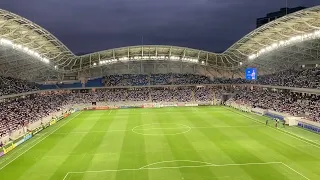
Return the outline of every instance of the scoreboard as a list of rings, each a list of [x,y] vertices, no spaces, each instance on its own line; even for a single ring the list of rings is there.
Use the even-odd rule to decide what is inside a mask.
[[[257,69],[255,68],[246,68],[246,74],[245,72],[246,76],[246,80],[257,80]]]

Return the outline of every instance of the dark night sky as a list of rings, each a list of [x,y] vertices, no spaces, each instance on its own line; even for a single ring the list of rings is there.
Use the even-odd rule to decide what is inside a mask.
[[[256,18],[265,16],[269,12],[276,11],[285,6],[286,0],[0,0],[0,8],[13,12],[38,24],[46,29],[53,34],[71,49],[75,53],[92,52],[107,49],[125,46],[138,45],[142,45],[142,35],[144,38],[144,44],[174,45],[218,52],[224,51],[235,42],[255,28],[255,24]],[[319,0],[288,0],[289,7],[300,6],[306,6],[310,7],[320,4]]]

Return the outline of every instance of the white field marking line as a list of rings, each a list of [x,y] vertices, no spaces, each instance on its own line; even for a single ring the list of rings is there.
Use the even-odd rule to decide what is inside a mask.
[[[167,130],[174,129],[172,130],[177,129],[188,129],[192,127],[179,127],[173,128],[175,127],[169,128],[170,127],[166,128],[151,128],[141,129],[137,128],[134,130],[158,130],[165,129],[163,130],[169,129]]]
[[[290,135],[291,137],[301,141],[315,147],[320,149],[320,145],[320,144],[317,143],[313,141],[307,139],[301,136],[293,134],[290,132],[286,131],[282,129],[280,130],[281,129],[276,129],[272,127],[268,126],[265,127],[267,127],[287,135]],[[258,123],[264,124],[264,123],[253,118],[249,116],[237,112],[237,113],[254,121]],[[310,143],[310,142],[314,142],[315,144]],[[231,109],[230,111],[232,111]],[[317,145],[315,145],[316,143]],[[317,146],[318,144],[319,146]],[[298,137],[300,138],[297,138]]]
[[[288,165],[282,162],[282,165],[286,166],[287,168],[298,174],[302,177],[308,180],[311,180],[305,176],[301,173],[297,171]]]
[[[190,127],[193,129],[204,129],[219,128],[243,128],[241,127],[245,128],[258,127],[263,127],[266,125],[243,125],[241,126],[217,126],[203,127]]]
[[[70,174],[77,174],[92,173],[111,172],[131,171],[148,170],[152,170],[171,169],[190,168],[212,167],[220,167],[235,166],[239,166],[258,165],[265,165],[276,164],[280,164],[284,166],[292,171],[296,173],[305,179],[310,180],[310,179],[305,176],[301,173],[297,171],[291,167],[286,164],[282,162],[271,162],[259,163],[255,163],[229,164],[214,164],[206,162],[199,161],[183,160],[174,160],[172,161],[163,161],[155,163],[150,164],[136,169],[126,169],[106,170],[89,171],[75,172],[69,172],[64,176],[63,180],[65,180],[68,176]],[[180,166],[172,166],[153,168],[146,168],[148,167],[157,164],[165,163],[167,162],[187,162],[202,163],[205,165],[200,165]]]
[[[138,169],[145,169],[147,167],[154,165],[163,163],[167,163],[170,162],[168,163],[177,162],[186,162],[199,163],[209,165],[213,165],[212,163],[200,161],[185,160],[173,160],[169,161],[162,161],[154,163],[149,164]]]
[[[133,131],[132,132],[137,134],[149,136],[160,136],[164,135],[169,136],[177,135],[187,133],[192,129],[190,128],[191,129],[187,129],[186,131],[170,134],[172,133],[164,134],[166,133],[162,134],[153,134],[147,133],[149,134],[145,133],[140,133]]]
[[[1,170],[8,165],[18,158],[31,149],[38,144],[44,140],[49,136],[58,130],[65,125],[71,121],[80,114],[82,113],[82,111],[80,112],[76,115],[71,118],[70,120],[66,121],[65,122],[65,123],[61,125],[53,131],[40,140],[34,144],[29,148],[23,152],[19,155],[17,156],[6,164],[0,168],[0,170]]]
[[[75,174],[92,173],[111,172],[132,171],[149,170],[154,170],[169,169],[173,169],[188,168],[192,168],[211,167],[219,167],[236,166],[240,166],[257,165],[261,165],[280,164],[284,164],[281,162],[271,162],[257,163],[253,163],[231,164],[213,164],[205,162],[201,162],[206,164],[204,165],[199,165],[181,166],[169,166],[150,168],[143,168],[129,169],[117,169],[103,170],[89,171],[85,171],[79,172],[81,171],[75,172],[77,171],[72,172],[68,172],[66,176],[65,177],[70,174]],[[189,160],[184,160],[187,161]],[[173,160],[172,162],[174,162]],[[160,161],[159,163],[161,163]]]
[[[100,133],[113,132],[117,132],[132,131],[130,130],[108,130],[110,131],[106,130],[108,131],[78,131],[70,132],[56,133],[53,134],[79,134],[94,133]]]
[[[151,112],[153,113],[148,112],[134,113],[117,113],[116,116],[126,116],[133,115],[148,114],[156,115],[159,114],[167,114],[181,113],[190,112],[189,110],[187,111],[174,111],[158,112]],[[181,114],[180,115],[182,116],[186,116]],[[224,112],[226,111],[222,111],[220,112]],[[196,111],[199,112],[201,111]],[[213,111],[216,112],[218,111]],[[179,114],[176,114],[178,115],[179,115]]]
[[[23,150],[23,147],[27,146],[28,143],[24,143],[18,147],[20,147],[20,148],[19,150],[15,150],[15,151],[11,153],[9,157],[14,156],[12,155],[17,154]],[[47,132],[40,135],[38,134],[35,136],[39,136],[35,138],[34,137],[34,141],[36,141],[42,137],[46,134],[49,132]],[[0,165],[4,163],[9,159],[11,159],[6,157],[6,156],[1,157],[4,159],[0,159],[1,160],[3,161],[1,163],[0,161]]]
[[[69,174],[69,172],[64,176],[63,180],[67,180],[66,179]]]

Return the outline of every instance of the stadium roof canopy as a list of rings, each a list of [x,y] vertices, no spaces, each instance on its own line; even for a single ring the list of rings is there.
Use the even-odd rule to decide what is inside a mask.
[[[21,72],[27,75],[34,71],[43,72],[47,70],[59,71],[64,73],[81,71],[89,68],[122,62],[133,61],[155,60],[174,61],[184,61],[190,63],[195,63],[220,69],[232,70],[241,68],[245,65],[257,65],[270,68],[286,66],[302,60],[306,60],[319,59],[320,53],[319,54],[320,46],[319,42],[320,36],[320,6],[316,6],[283,17],[269,23],[251,32],[242,38],[222,53],[216,53],[182,47],[157,45],[134,46],[112,49],[79,56],[72,53],[68,48],[49,32],[36,24],[24,18],[10,12],[0,9],[0,71],[6,71]]]

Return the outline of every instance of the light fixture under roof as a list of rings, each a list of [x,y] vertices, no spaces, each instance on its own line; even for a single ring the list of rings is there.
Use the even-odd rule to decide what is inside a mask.
[[[23,46],[19,44],[16,44],[9,40],[8,39],[0,38],[0,45],[1,45],[5,46],[10,47],[18,51],[26,53],[31,56],[36,57],[34,58],[38,59],[43,62],[48,64],[49,63],[50,63],[49,59],[47,59],[47,58],[40,55],[39,53],[32,50],[27,47]]]

